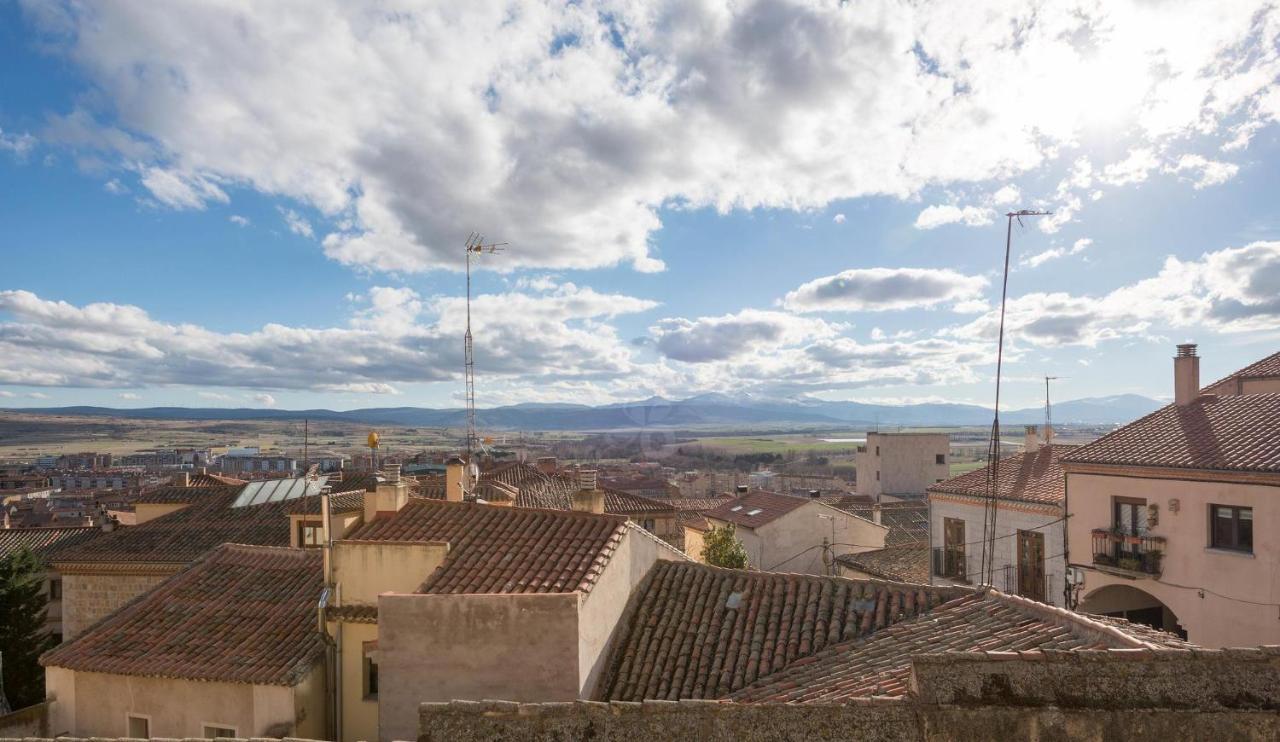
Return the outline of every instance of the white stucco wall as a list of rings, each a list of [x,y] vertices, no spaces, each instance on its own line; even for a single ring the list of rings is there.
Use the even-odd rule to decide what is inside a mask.
[[[1002,505],[997,513],[994,566],[994,580],[996,589],[1017,594],[1017,531],[1022,530],[1036,530],[1044,534],[1045,542],[1046,601],[1060,607],[1066,607],[1064,588],[1067,562],[1064,553],[1065,524],[1061,519],[1061,513],[1027,512]],[[965,521],[966,571],[972,584],[980,581],[985,506],[977,501],[962,501],[938,495],[930,495],[930,524],[931,546],[936,549],[944,547],[944,519],[957,518]],[[941,578],[935,577],[934,583],[947,583]]]
[[[824,542],[840,545],[831,548],[834,555],[867,551],[883,548],[889,528],[820,503],[809,500],[802,506],[756,529],[738,527],[737,535],[745,546],[751,568],[809,574],[828,574],[828,569],[823,560],[824,551],[821,547]],[[711,520],[714,525],[724,525],[719,521]]]
[[[947,433],[867,433],[866,452],[855,453],[856,487],[859,494],[873,496],[884,494],[908,494],[923,495],[928,487],[949,477],[950,439]],[[938,454],[943,455],[943,463],[937,463]]]

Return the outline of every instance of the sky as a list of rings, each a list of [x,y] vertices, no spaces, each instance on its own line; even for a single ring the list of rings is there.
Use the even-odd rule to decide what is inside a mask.
[[[1052,211],[1013,223],[1001,402],[1015,408],[1039,404],[1049,374],[1058,399],[1133,393],[1170,398],[1174,344],[1199,342],[1205,383],[1280,349],[1280,9],[1272,2],[715,2],[393,2],[196,0],[180,3],[0,2],[0,406],[459,407],[465,318],[464,242],[473,231],[506,248],[475,261],[472,309],[479,407],[545,401],[596,404],[707,393],[890,403],[992,403],[1007,211]]]

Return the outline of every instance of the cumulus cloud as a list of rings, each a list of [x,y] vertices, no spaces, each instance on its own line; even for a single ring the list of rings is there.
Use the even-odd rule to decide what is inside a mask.
[[[987,286],[987,278],[965,275],[949,269],[890,268],[849,269],[848,270],[808,282],[787,294],[781,302],[785,308],[799,312],[830,311],[883,311],[935,306],[941,303],[966,301],[976,299]]]
[[[403,4],[395,12],[334,0],[300,3],[257,3],[239,7],[157,3],[141,14],[128,4],[71,3],[34,7],[29,16],[90,82],[74,109],[50,117],[49,136],[60,144],[115,158],[163,206],[188,209],[227,200],[231,185],[289,199],[314,211],[313,230],[327,256],[375,271],[417,271],[460,266],[459,247],[471,229],[497,229],[516,246],[496,267],[588,268],[627,263],[644,272],[663,269],[650,244],[665,207],[817,209],[837,200],[872,195],[911,197],[927,186],[986,182],[1036,170],[1076,145],[1083,135],[1104,132],[1153,153],[1191,133],[1210,135],[1274,117],[1276,24],[1266,2],[1224,3],[1208,15],[1193,4],[1163,7],[1156,18],[1139,3],[1051,4],[804,4],[777,0],[638,3]],[[920,226],[988,223],[993,216],[980,207],[940,206],[921,214]],[[1154,165],[1137,161],[1109,168],[1109,182],[1138,182]]]
[[[0,390],[0,398],[12,398],[16,396],[13,392],[5,390]]]
[[[1021,190],[1016,186],[1011,184],[1002,187],[992,194],[990,198],[991,203],[998,206],[1004,206],[1013,205],[1017,203],[1021,197]]]
[[[960,207],[953,205],[931,205],[922,210],[915,221],[915,227],[919,229],[932,229],[949,224],[960,223],[972,227],[993,224],[996,214],[991,208],[968,206]]]
[[[816,322],[785,313],[754,310],[744,310],[739,313],[715,317],[704,317],[693,320],[682,318],[664,319],[651,329],[658,350],[665,356],[674,360],[691,363],[700,363],[731,359],[761,348],[796,344],[815,335],[830,334],[832,328],[825,323]]]
[[[7,152],[20,159],[24,159],[34,148],[36,143],[36,138],[27,133],[19,134],[13,134],[7,133],[2,129],[0,129],[0,152]]]
[[[1033,268],[1051,260],[1066,256],[1080,253],[1087,249],[1093,242],[1091,238],[1079,238],[1069,248],[1063,247],[1053,247],[1020,260],[1020,264]]]
[[[314,237],[314,230],[310,222],[295,211],[291,209],[282,209],[280,211],[283,218],[290,231],[295,234],[309,238]]]
[[[250,222],[249,218],[239,215],[232,214],[228,218],[229,221],[237,226],[244,227],[248,226]]]
[[[837,213],[833,218],[833,222],[837,224],[843,224],[846,220],[846,216],[842,213]]]
[[[119,399],[124,400],[131,401],[135,401],[140,399],[140,395],[135,393],[125,392],[117,395]]]
[[[1198,155],[1184,155],[1175,163],[1164,168],[1168,172],[1187,176],[1192,179],[1196,190],[1218,185],[1226,182],[1238,173],[1239,167],[1232,163],[1210,160]]]
[[[1128,337],[1150,337],[1160,329],[1205,328],[1224,333],[1250,332],[1275,328],[1280,321],[1280,242],[1256,242],[1240,248],[1229,248],[1204,254],[1198,260],[1184,261],[1170,256],[1155,276],[1126,285],[1101,296],[1078,296],[1064,292],[1032,293],[1009,299],[1005,328],[1012,343],[1036,346],[1095,345],[1103,341]],[[963,339],[995,338],[998,327],[998,308],[967,324],[950,330],[946,334]]]
[[[465,303],[456,297],[423,298],[409,288],[375,287],[359,303],[347,326],[316,329],[268,324],[253,332],[221,333],[191,324],[175,325],[154,320],[140,307],[103,303],[78,306],[19,290],[1,291],[0,354],[15,360],[0,367],[0,384],[131,388],[153,386],[235,387],[262,390],[307,390],[394,395],[397,383],[448,381],[460,376]],[[545,291],[481,294],[472,301],[477,367],[482,373],[529,382],[548,375],[568,379],[622,377],[634,370],[629,351],[605,319],[652,309],[657,303],[623,295],[605,294],[565,282]],[[223,399],[220,392],[201,391],[202,398]]]
[[[274,407],[277,403],[276,399],[271,394],[264,393],[253,394],[251,398],[254,402],[267,407]]]

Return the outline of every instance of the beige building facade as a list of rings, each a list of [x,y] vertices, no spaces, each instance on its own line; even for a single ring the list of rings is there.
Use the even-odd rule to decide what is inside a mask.
[[[1210,647],[1254,646],[1280,643],[1280,419],[1280,352],[1201,389],[1199,382],[1199,358],[1194,345],[1180,345],[1174,361],[1175,402],[1064,457],[1069,519],[1068,540],[1077,609],[1118,616],[1179,632],[1193,642]]]
[[[950,475],[950,436],[944,433],[892,433],[868,432],[865,445],[859,446],[855,452],[856,490],[858,494],[877,498],[882,495],[905,496],[923,496],[929,486],[947,479]]]

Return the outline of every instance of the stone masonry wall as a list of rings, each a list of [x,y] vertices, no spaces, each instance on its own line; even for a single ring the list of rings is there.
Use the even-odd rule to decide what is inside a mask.
[[[701,742],[751,742],[781,739],[802,739],[820,742],[854,739],[884,742],[930,742],[1002,739],[1075,740],[1156,739],[1233,741],[1280,740],[1280,646],[1254,650],[984,653],[921,656],[913,664],[912,694],[908,697],[867,699],[844,705],[739,704],[711,701],[584,702],[524,705],[501,701],[425,703],[420,707],[419,742],[550,741],[632,742],[637,739],[694,740]]]
[[[64,574],[63,579],[62,616],[64,640],[68,640],[76,636],[86,628],[167,579],[168,575],[134,574]]]

